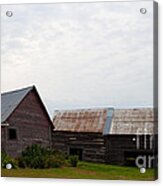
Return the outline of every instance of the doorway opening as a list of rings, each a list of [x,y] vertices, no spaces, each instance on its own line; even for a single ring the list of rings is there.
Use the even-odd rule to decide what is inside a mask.
[[[79,148],[70,148],[69,151],[69,155],[77,155],[80,161],[81,160],[82,160],[83,153],[83,149]]]

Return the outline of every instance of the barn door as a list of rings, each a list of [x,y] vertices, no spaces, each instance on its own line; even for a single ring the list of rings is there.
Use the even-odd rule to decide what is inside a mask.
[[[82,160],[83,154],[83,149],[81,148],[70,148],[69,151],[69,155],[77,155],[79,158],[79,160]]]

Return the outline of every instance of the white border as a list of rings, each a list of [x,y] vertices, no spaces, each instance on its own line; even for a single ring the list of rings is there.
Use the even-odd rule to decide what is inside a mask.
[[[34,1],[30,0],[14,0],[16,1],[10,0],[0,0],[0,4],[12,4],[27,3],[25,4],[34,3],[48,3],[63,2],[97,2],[95,1],[99,2],[97,1],[101,2],[110,1],[110,2],[119,1],[119,2],[128,1],[132,2],[133,1],[152,1],[150,0],[47,0],[49,1],[43,0],[32,0]],[[156,2],[161,1],[159,0]]]
[[[92,185],[97,186],[116,185],[124,185],[124,186],[128,185],[130,186],[131,184],[134,186],[140,185],[144,186],[145,184],[154,185],[163,185],[163,179],[161,175],[162,175],[163,169],[163,162],[161,157],[163,157],[163,148],[161,148],[163,140],[163,135],[161,135],[161,134],[163,130],[163,117],[162,110],[163,100],[161,95],[163,95],[163,85],[161,85],[161,80],[163,80],[163,64],[162,66],[163,60],[163,54],[162,50],[163,38],[162,38],[160,33],[163,33],[163,22],[163,0],[157,0],[159,7],[159,125],[159,142],[161,142],[159,146],[159,180],[155,181],[156,182],[138,181],[140,182],[132,181],[116,181],[90,180],[86,180],[58,179],[41,179],[35,178],[37,179],[29,178],[0,178],[0,185],[15,186],[29,186],[29,184],[39,184],[39,186],[42,186],[46,184],[46,186],[74,186],[78,185],[79,186],[83,186],[83,184],[86,186],[90,186]],[[96,0],[94,0],[64,0],[47,0],[49,1],[43,0],[14,0],[16,1],[10,0],[0,0],[0,4],[7,4],[28,3],[45,3],[66,2],[92,2]],[[125,1],[123,0],[117,0],[120,1]],[[101,1],[103,0],[99,0],[97,1]],[[128,1],[132,1],[134,0],[130,0]]]

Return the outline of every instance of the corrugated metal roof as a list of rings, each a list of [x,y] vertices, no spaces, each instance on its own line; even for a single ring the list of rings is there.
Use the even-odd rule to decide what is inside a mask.
[[[30,91],[34,88],[33,86],[31,87],[29,87],[13,91],[4,93],[1,94],[1,123],[4,123],[7,119],[12,113],[22,100],[27,94]]]
[[[103,135],[114,134],[145,134],[143,133],[150,134],[157,133],[155,129],[156,129],[157,125],[157,120],[154,116],[154,112],[153,108],[148,108],[126,109],[118,109],[106,108],[103,108],[99,109],[89,109],[73,110],[61,111],[57,111],[53,120],[53,124],[55,128],[54,131],[59,131],[82,132],[99,132],[103,134]]]
[[[150,134],[157,133],[157,117],[156,113],[153,108],[139,108],[135,109],[115,109],[114,111],[114,115],[112,121],[111,129],[109,134]],[[154,114],[155,112],[155,116]]]
[[[106,120],[103,131],[103,135],[108,135],[109,134],[112,122],[112,121],[114,110],[113,108],[111,109],[112,108],[108,109],[107,113]]]
[[[57,111],[53,121],[53,124],[55,128],[54,130],[57,131],[62,131],[81,132],[98,132],[102,133],[105,124],[107,113],[107,109],[79,109],[77,110],[58,111]]]

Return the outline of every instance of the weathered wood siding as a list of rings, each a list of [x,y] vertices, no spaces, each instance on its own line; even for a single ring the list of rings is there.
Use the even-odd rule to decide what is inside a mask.
[[[83,149],[83,154],[82,159],[85,161],[99,162],[111,164],[122,165],[126,165],[131,162],[128,162],[127,158],[135,158],[139,155],[154,155],[154,153],[156,153],[154,149],[158,149],[155,143],[153,142],[157,141],[157,137],[155,137],[155,140],[153,138],[152,144],[152,148],[151,150],[150,143],[150,136],[148,135],[146,139],[147,148],[145,150],[144,143],[144,136],[140,137],[139,149],[137,149],[136,139],[137,139],[136,135],[110,135],[104,136],[100,133],[84,133],[68,132],[54,131],[52,135],[53,147],[53,149],[61,151],[68,155],[69,155],[69,149],[72,148],[78,148]]]
[[[11,126],[7,127],[7,131],[6,152],[13,157],[19,156],[24,149],[28,146],[32,144],[40,144],[43,146],[50,147],[51,145],[51,124],[41,104],[37,94],[33,89],[32,91],[28,93],[28,94],[17,108],[8,119],[7,121],[10,125]],[[17,131],[17,139],[15,140],[9,140],[8,135],[8,129],[10,128],[15,128]]]
[[[69,155],[69,152],[70,148],[80,148],[83,150],[83,154],[82,159],[86,161],[97,162],[105,162],[105,157],[106,153],[105,142],[103,136],[102,137],[101,133],[89,133],[65,132],[61,132],[54,131],[52,135],[53,147],[53,149],[61,151],[68,155]]]
[[[6,133],[6,127],[1,127],[1,151],[6,151],[6,136],[7,138]]]
[[[136,135],[109,135],[105,138],[106,150],[107,148],[106,152],[107,158],[106,156],[107,163],[112,164],[123,165],[127,164],[127,157],[129,158],[134,157],[134,158],[140,155],[147,155],[145,156],[152,155],[150,156],[158,154],[157,153],[157,135],[150,139],[150,135],[147,135],[146,138],[146,148],[145,145],[144,140],[144,136],[140,136],[139,139],[139,148],[137,148],[137,143],[136,141],[137,139]],[[136,140],[132,140],[135,139],[136,139]]]

